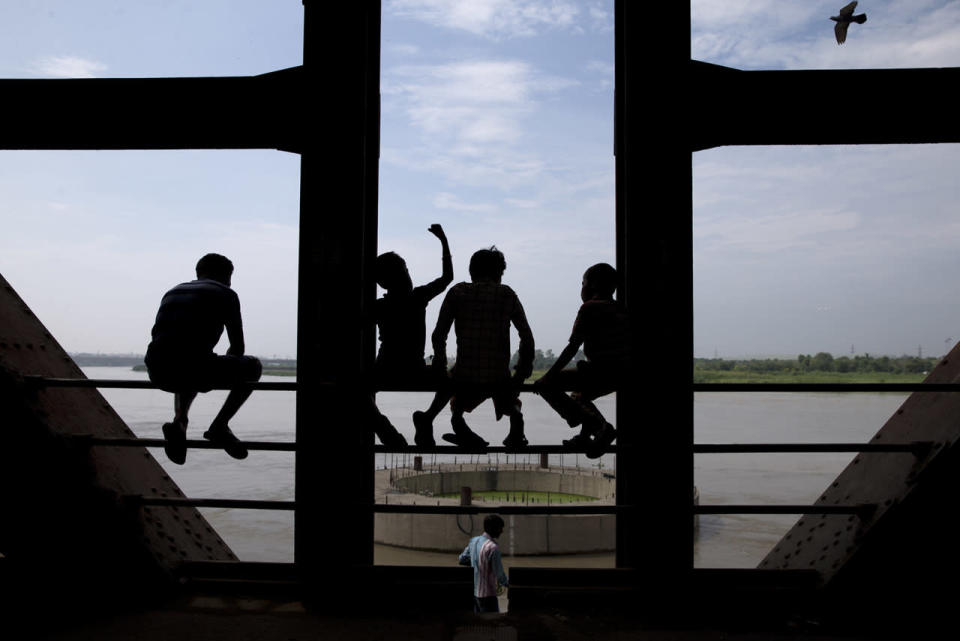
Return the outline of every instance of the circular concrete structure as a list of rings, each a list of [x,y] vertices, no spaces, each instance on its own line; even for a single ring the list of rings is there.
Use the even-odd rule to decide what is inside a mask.
[[[390,504],[459,505],[461,488],[468,487],[475,493],[487,491],[554,493],[595,497],[585,502],[563,502],[564,506],[583,505],[613,505],[615,501],[615,475],[600,471],[565,467],[540,468],[534,465],[500,466],[485,464],[428,466],[418,471],[408,468],[381,470],[376,473],[376,502]],[[607,552],[615,550],[615,516],[611,514],[595,515],[503,515],[506,527],[498,542],[505,555],[535,555]],[[480,534],[483,529],[483,515],[440,515],[377,513],[375,519],[375,539],[377,543],[415,549],[460,553],[470,537]],[[472,504],[493,513],[501,506],[526,505],[525,501],[497,501],[475,498]],[[544,506],[546,501],[530,501],[530,505]],[[454,495],[459,498],[439,498],[441,494]]]

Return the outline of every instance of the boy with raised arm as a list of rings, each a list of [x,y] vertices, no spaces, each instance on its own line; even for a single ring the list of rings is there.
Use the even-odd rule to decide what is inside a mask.
[[[617,287],[618,277],[615,268],[605,263],[599,263],[587,269],[583,276],[581,294],[582,303],[575,320],[569,342],[550,369],[536,382],[538,394],[573,427],[582,426],[579,434],[562,442],[566,446],[585,449],[588,458],[599,458],[605,449],[616,437],[616,429],[607,422],[592,401],[616,390],[621,377],[629,375],[630,359],[630,346],[626,314],[612,297]],[[582,345],[586,360],[578,361],[576,369],[564,370]],[[570,396],[562,390],[572,388],[575,392]]]
[[[440,224],[433,224],[427,230],[439,239],[442,249],[442,273],[440,277],[424,285],[414,288],[405,260],[393,252],[382,253],[376,260],[376,280],[386,293],[375,302],[375,318],[378,326],[380,346],[375,363],[375,376],[380,385],[413,385],[426,383],[435,380],[425,362],[425,341],[426,335],[425,314],[427,303],[446,289],[453,279],[452,260],[448,241]],[[374,430],[383,444],[392,447],[406,447],[407,441],[376,408],[375,403],[372,407]],[[414,439],[418,446],[435,446],[432,430],[425,434],[418,428]]]
[[[443,434],[443,439],[468,448],[484,448],[489,444],[468,427],[463,417],[464,412],[470,412],[488,398],[493,398],[497,421],[504,415],[509,417],[510,431],[503,443],[510,448],[521,448],[527,444],[520,401],[516,387],[531,374],[534,351],[534,340],[521,303],[512,289],[500,283],[507,264],[503,255],[496,247],[477,251],[471,258],[469,268],[472,283],[462,282],[452,287],[444,298],[432,339],[434,351],[433,366],[440,372],[446,373],[446,341],[452,325],[455,329],[457,340],[456,362],[450,373],[456,392],[450,400],[453,434]],[[441,407],[449,396],[442,390],[437,393],[431,408],[420,419],[417,430],[432,430],[433,408]],[[512,378],[509,370],[511,323],[520,335],[519,360]]]
[[[186,457],[186,434],[189,408],[198,393],[224,387],[230,390],[224,404],[203,437],[222,446],[230,456],[241,460],[247,456],[247,450],[229,428],[229,422],[253,391],[249,384],[259,380],[262,370],[260,360],[243,354],[245,349],[239,299],[231,287],[233,263],[220,254],[206,254],[196,265],[196,279],[176,286],[163,296],[152,331],[152,339],[147,349],[145,360],[150,380],[166,391],[174,393],[175,416],[172,422],[162,426],[167,457],[176,464],[183,464]],[[217,355],[213,351],[221,337],[225,327],[230,343],[226,355]]]

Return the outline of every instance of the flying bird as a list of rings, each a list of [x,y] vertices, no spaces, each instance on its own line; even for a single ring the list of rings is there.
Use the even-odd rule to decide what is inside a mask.
[[[829,18],[837,23],[834,28],[836,39],[838,44],[842,44],[845,42],[848,28],[851,22],[855,22],[859,24],[863,24],[867,18],[865,13],[857,15],[852,15],[858,3],[856,0],[848,4],[841,9],[838,16],[833,16]]]

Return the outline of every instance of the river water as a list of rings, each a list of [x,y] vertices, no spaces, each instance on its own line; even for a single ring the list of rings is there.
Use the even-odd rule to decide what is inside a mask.
[[[867,442],[907,397],[903,393],[698,393],[695,397],[695,441],[701,443]],[[854,454],[702,454],[695,457],[695,481],[702,504],[772,503],[811,504],[852,458]],[[168,463],[161,449],[153,449],[153,454],[187,496],[195,498],[294,499],[294,453],[252,451],[248,459],[236,462],[220,450],[190,450],[185,466]],[[798,518],[790,515],[700,515],[694,553],[695,567],[753,568]],[[290,562],[293,558],[293,514],[285,511],[203,509],[203,513],[242,560]],[[255,392],[231,424],[234,431],[244,440],[293,441],[295,434],[295,401],[293,392]],[[158,390],[104,389],[102,394],[139,437],[161,438],[160,426],[172,417],[172,396]],[[527,394],[522,397],[528,439],[535,444],[557,443],[573,433],[538,396]],[[378,395],[378,406],[412,443],[413,431],[410,414],[429,405],[430,393],[383,393]],[[507,558],[505,565],[613,566],[613,554],[545,557]],[[376,563],[451,564],[449,554],[413,552],[375,545]],[[191,412],[190,437],[198,439],[223,402],[225,391],[199,395]],[[492,443],[498,443],[507,434],[506,420],[496,423],[489,401],[467,416],[470,426]],[[144,380],[147,375],[120,367],[86,367],[83,372],[91,378]],[[616,468],[612,454],[595,461],[573,455],[551,455],[551,465]],[[615,399],[610,395],[597,403],[609,420],[615,416]],[[377,467],[403,464],[399,455],[377,455]],[[444,410],[435,423],[437,436],[448,428],[449,412]],[[288,381],[292,379],[265,376],[263,381]],[[668,424],[649,428],[670,429]]]

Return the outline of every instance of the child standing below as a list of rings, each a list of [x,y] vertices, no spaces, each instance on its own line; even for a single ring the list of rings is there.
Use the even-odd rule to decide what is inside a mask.
[[[451,326],[455,328],[457,339],[457,356],[451,375],[456,392],[451,401],[453,434],[444,434],[443,439],[468,448],[483,448],[489,444],[468,427],[463,417],[464,412],[470,412],[488,398],[492,397],[498,421],[504,414],[509,417],[511,431],[503,443],[506,447],[519,448],[526,446],[520,400],[515,386],[523,382],[531,374],[534,351],[534,340],[521,303],[512,289],[500,283],[507,264],[503,254],[494,247],[475,252],[470,261],[469,269],[472,283],[461,282],[451,288],[443,301],[432,339],[434,349],[433,366],[442,372],[446,372],[446,342]],[[418,433],[432,432],[432,422],[449,395],[441,389],[429,410],[413,414]],[[512,378],[509,372],[511,323],[519,334],[519,360]]]
[[[605,449],[616,437],[616,429],[607,422],[592,401],[616,390],[621,378],[629,375],[630,359],[630,346],[626,314],[613,298],[618,279],[616,269],[607,263],[599,263],[587,269],[582,280],[581,299],[583,303],[578,312],[568,344],[561,353],[552,367],[537,381],[538,393],[571,427],[582,426],[579,435],[563,441],[563,445],[584,449],[589,458],[599,458]],[[582,345],[586,360],[578,361],[576,369],[564,370]],[[564,389],[574,389],[573,395],[565,394]]]
[[[481,613],[500,612],[497,595],[499,586],[507,587],[509,582],[503,568],[501,554],[496,539],[501,535],[504,528],[504,521],[499,515],[491,514],[484,517],[484,532],[480,535],[472,538],[458,558],[459,565],[472,565],[474,572],[474,612]]]

